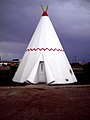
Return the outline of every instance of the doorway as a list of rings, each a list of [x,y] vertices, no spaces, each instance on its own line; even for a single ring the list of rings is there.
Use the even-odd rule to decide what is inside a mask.
[[[39,83],[46,83],[46,75],[45,68],[44,61],[40,61],[39,64],[38,73],[38,77]]]

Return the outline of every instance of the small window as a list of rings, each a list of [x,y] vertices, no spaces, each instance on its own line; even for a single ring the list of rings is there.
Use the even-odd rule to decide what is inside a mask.
[[[40,63],[44,63],[44,61],[40,61]]]
[[[72,70],[70,68],[69,71],[71,74],[72,76]]]
[[[43,63],[41,63],[41,71],[43,71]]]

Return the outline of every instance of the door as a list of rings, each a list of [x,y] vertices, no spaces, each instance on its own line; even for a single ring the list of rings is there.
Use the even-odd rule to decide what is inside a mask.
[[[39,74],[38,76],[39,80],[39,83],[46,83],[46,77],[45,68],[44,61],[40,61],[39,64],[39,72],[38,70]]]

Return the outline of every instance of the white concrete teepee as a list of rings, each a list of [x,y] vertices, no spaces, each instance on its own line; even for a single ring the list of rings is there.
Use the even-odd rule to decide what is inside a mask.
[[[49,18],[47,12],[47,7],[45,12],[42,6],[43,13],[38,25],[34,33],[26,50],[22,60],[17,70],[13,79],[13,81],[22,83],[25,82],[29,82],[35,84],[39,83],[54,84],[67,84],[77,82],[77,80],[71,67],[67,58],[64,50],[57,35],[51,22]]]

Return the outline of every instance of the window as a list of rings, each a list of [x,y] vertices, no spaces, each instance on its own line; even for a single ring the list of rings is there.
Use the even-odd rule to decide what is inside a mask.
[[[69,71],[71,74],[72,76],[72,70],[70,68]]]

